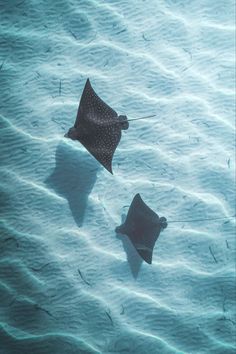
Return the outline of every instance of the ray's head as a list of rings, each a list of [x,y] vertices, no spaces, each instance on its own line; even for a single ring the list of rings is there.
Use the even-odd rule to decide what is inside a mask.
[[[78,130],[74,127],[73,127],[69,129],[68,132],[63,136],[69,138],[73,140],[77,140],[78,138]]]
[[[118,116],[118,117],[120,124],[122,130],[127,130],[129,127],[129,123],[127,117],[128,116],[122,115]]]
[[[165,217],[160,217],[159,219],[159,223],[162,229],[168,228],[166,227],[168,226],[167,219]]]

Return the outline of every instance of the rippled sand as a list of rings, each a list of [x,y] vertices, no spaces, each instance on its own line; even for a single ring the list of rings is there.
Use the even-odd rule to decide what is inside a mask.
[[[126,238],[118,237],[114,230],[121,222],[134,195],[139,192],[147,204],[170,221],[228,217],[235,214],[234,101],[234,2],[230,0],[104,1],[100,0],[72,1],[1,0],[0,5],[0,83],[1,99],[0,122],[1,129],[0,208],[1,213],[0,234],[0,354],[129,353],[141,354],[192,353],[235,354],[235,222],[234,218],[214,221],[171,223],[161,234],[154,251],[152,266],[142,262]],[[73,125],[81,93],[88,76],[96,92],[119,113],[134,118],[149,114],[157,114],[154,119],[132,122],[123,136],[114,158],[112,176],[78,143],[63,138],[64,133]]]

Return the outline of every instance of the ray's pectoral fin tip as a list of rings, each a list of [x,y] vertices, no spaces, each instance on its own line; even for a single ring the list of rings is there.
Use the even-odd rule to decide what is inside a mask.
[[[115,229],[115,231],[117,234],[121,234],[124,235],[125,233],[124,225],[119,225],[121,226],[117,226]]]

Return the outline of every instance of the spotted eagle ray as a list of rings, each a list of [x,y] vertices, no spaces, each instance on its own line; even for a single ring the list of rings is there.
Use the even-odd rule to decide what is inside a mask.
[[[165,217],[160,217],[150,208],[145,204],[140,195],[141,194],[136,194],[129,208],[127,216],[124,224],[116,228],[116,233],[127,235],[130,240],[137,251],[144,261],[150,264],[152,263],[152,258],[154,246],[156,241],[160,234],[163,229],[167,227],[167,221]]]
[[[89,152],[112,174],[112,159],[121,138],[121,130],[125,130],[129,128],[129,124],[126,116],[122,115],[120,116],[98,96],[92,87],[88,78],[81,97],[81,98],[74,127],[70,128],[68,132],[65,136],[71,138],[71,139],[80,141]]]
[[[121,138],[121,130],[127,130],[129,126],[127,116],[123,115],[119,115],[97,95],[92,87],[89,79],[87,79],[81,98],[74,126],[70,128],[68,132],[65,136],[74,140],[78,140],[109,172],[113,174],[112,167],[112,162],[113,156]],[[130,120],[144,119],[152,117],[155,115],[133,119]]]

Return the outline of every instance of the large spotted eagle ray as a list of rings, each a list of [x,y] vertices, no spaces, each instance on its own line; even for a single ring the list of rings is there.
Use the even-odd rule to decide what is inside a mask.
[[[71,138],[71,139],[80,141],[89,152],[112,174],[112,158],[121,138],[121,130],[125,130],[129,128],[129,124],[126,116],[122,115],[120,116],[98,96],[92,87],[89,79],[87,79],[81,98],[74,127],[70,128],[68,132],[65,136]]]
[[[112,174],[112,162],[113,156],[121,138],[121,130],[127,130],[129,126],[127,116],[123,115],[119,115],[97,95],[92,87],[89,79],[87,79],[80,101],[76,119],[74,126],[69,130],[65,137],[80,141],[89,152]],[[145,119],[146,118],[154,117],[155,115],[132,119],[131,120]]]

